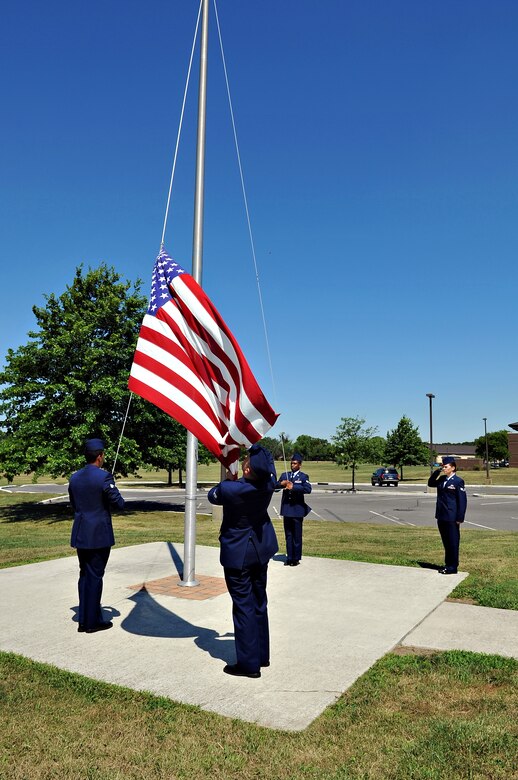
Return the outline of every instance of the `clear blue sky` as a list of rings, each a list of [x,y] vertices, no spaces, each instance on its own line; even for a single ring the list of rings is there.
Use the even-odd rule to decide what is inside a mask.
[[[518,419],[516,332],[518,233],[518,4],[513,0],[323,0],[219,0],[218,7],[251,217],[272,356],[274,385],[270,374],[214,20],[211,9],[203,285],[237,337],[267,397],[282,415],[271,434],[332,436],[342,417],[359,415],[384,436],[406,413],[428,440],[428,392],[434,393],[434,441],[463,441],[484,434],[483,416],[494,431]],[[0,359],[24,342],[35,322],[31,306],[43,304],[44,294],[64,292],[79,264],[95,267],[103,260],[129,280],[143,279],[145,295],[160,240],[184,84],[198,5],[197,0],[3,0],[0,33],[2,116],[0,124]],[[191,269],[197,71],[189,97],[166,240],[168,252]]]

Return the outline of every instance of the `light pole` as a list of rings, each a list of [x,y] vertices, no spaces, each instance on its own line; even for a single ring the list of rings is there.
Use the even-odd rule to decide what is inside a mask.
[[[435,395],[431,393],[426,394],[429,400],[429,428],[430,432],[429,437],[430,459],[430,474],[433,470],[434,459],[433,454],[433,426],[432,405],[432,401],[435,397]]]
[[[487,419],[485,416],[483,419],[484,422],[485,448],[486,474],[486,477],[488,484],[490,479],[489,470],[488,448],[487,427]]]

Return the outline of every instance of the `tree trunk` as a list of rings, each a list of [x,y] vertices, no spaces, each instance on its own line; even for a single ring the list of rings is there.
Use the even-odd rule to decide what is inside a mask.
[[[172,480],[173,470],[173,466],[170,464],[169,464],[167,469],[168,473],[168,486],[172,486],[173,482]]]

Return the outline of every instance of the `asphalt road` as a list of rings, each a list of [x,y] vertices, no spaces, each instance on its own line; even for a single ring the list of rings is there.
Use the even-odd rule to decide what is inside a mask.
[[[308,517],[337,522],[361,522],[415,526],[426,526],[435,525],[434,515],[436,498],[434,493],[427,493],[426,488],[413,485],[404,490],[386,487],[370,489],[366,488],[355,493],[315,490],[307,499],[313,510]],[[464,527],[483,530],[518,530],[518,495],[507,491],[503,493],[495,488],[489,492],[487,488],[477,489],[468,487],[468,508]],[[273,497],[273,509],[278,513],[279,499]]]
[[[306,498],[312,509],[308,519],[336,522],[359,522],[408,526],[435,526],[434,514],[435,502],[435,493],[427,493],[425,485],[401,485],[397,488],[389,487],[373,487],[364,484],[358,486],[354,494],[344,485],[314,485],[313,492]],[[518,530],[518,486],[467,486],[468,508],[465,524],[466,528],[484,530]],[[132,488],[119,481],[118,485],[126,501],[166,504],[176,511],[184,511],[184,490],[165,488],[160,486]],[[11,492],[56,493],[56,501],[67,501],[66,485],[32,485],[8,487]],[[201,513],[210,513],[212,509],[206,498],[206,491],[201,488],[198,494],[197,511]],[[272,517],[279,517],[280,493],[275,493],[269,509]]]

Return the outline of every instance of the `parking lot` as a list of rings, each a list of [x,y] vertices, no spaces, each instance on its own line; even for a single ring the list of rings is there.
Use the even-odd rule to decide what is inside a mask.
[[[315,490],[307,499],[313,510],[308,518],[339,522],[361,522],[415,526],[426,526],[435,525],[434,513],[436,497],[434,493],[427,493],[425,486],[400,486],[398,488],[365,486],[354,493],[337,489]],[[502,488],[494,489],[488,492],[488,488],[478,489],[468,487],[468,508],[464,527],[485,530],[518,530],[518,495],[506,491]],[[278,515],[279,503],[279,496],[274,496],[272,508]]]
[[[427,491],[426,485],[400,484],[398,488],[390,487],[373,487],[369,484],[360,484],[354,493],[345,485],[314,485],[312,494],[306,500],[313,509],[307,519],[335,522],[359,522],[408,526],[434,526],[435,493]],[[518,531],[518,487],[486,486],[467,486],[468,508],[465,524],[465,528],[499,531]],[[184,491],[177,488],[166,488],[162,486],[135,488],[119,481],[119,486],[125,499],[130,502],[155,502],[168,505],[176,511],[183,511],[185,503]],[[68,501],[65,485],[26,485],[8,489],[18,492],[48,493],[55,492],[57,498],[51,500]],[[197,508],[198,513],[212,513],[212,508],[206,497],[206,490],[200,488],[198,493]],[[275,493],[270,506],[271,517],[279,517],[280,493]]]

